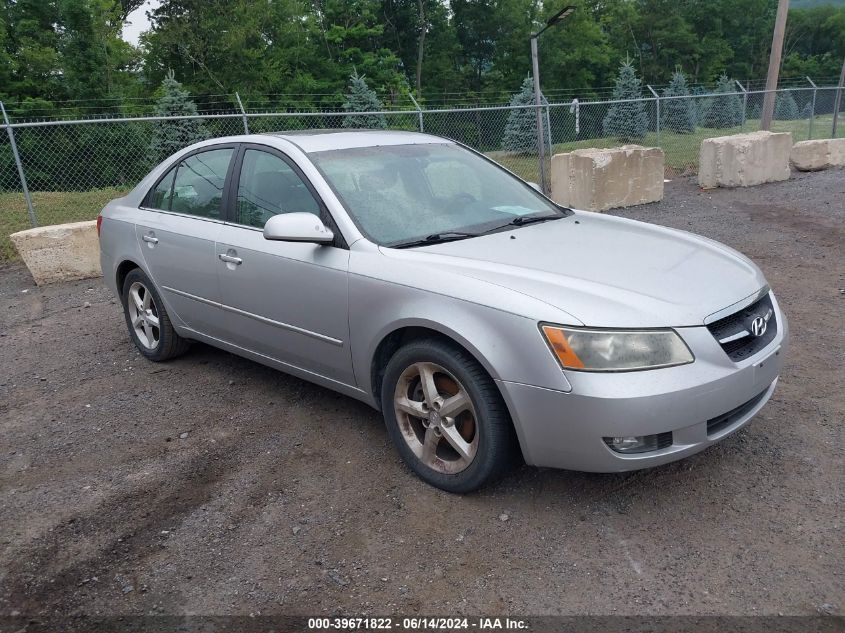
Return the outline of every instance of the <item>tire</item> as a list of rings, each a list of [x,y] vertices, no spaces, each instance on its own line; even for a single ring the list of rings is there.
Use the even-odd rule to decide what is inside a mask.
[[[438,339],[426,339],[412,342],[400,348],[389,361],[382,380],[381,405],[388,432],[402,459],[412,471],[429,484],[452,493],[471,492],[493,481],[510,469],[517,459],[517,442],[509,414],[496,385],[480,364],[460,347]]]
[[[189,342],[178,335],[174,329],[159,293],[150,279],[141,269],[136,268],[128,273],[123,284],[121,295],[125,319],[130,336],[140,353],[150,360],[157,362],[165,361],[183,354],[188,348]]]

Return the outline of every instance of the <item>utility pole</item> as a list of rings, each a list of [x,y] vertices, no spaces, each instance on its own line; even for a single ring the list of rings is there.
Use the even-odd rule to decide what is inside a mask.
[[[770,130],[775,106],[776,92],[781,61],[782,51],[789,6],[789,0],[779,0],[771,48],[768,73],[762,113],[761,130]]]
[[[530,40],[535,108],[536,112],[538,165],[541,191],[548,196],[551,188],[546,182],[545,171],[545,143],[542,118],[542,103],[541,99],[538,54],[538,39],[545,30],[561,22],[575,11],[575,7],[570,5],[565,7],[548,19],[545,26],[535,33],[531,34]]]
[[[840,76],[834,104],[832,130],[832,138],[836,138],[837,134],[837,123],[838,115],[842,99],[843,86],[845,86],[845,60],[843,60],[843,65]]]

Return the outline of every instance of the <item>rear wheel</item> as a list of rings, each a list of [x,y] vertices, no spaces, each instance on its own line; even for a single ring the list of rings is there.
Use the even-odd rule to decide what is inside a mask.
[[[127,274],[123,285],[122,296],[125,318],[132,339],[138,349],[145,357],[156,362],[170,359],[183,353],[188,347],[188,341],[180,337],[174,329],[158,292],[146,274],[141,269],[134,269]]]
[[[515,450],[514,434],[507,410],[495,385],[482,367],[461,348],[438,340],[423,340],[408,344],[396,352],[386,368],[382,386],[382,407],[388,431],[403,460],[422,479],[439,488],[452,492],[470,492],[500,476],[512,463]]]

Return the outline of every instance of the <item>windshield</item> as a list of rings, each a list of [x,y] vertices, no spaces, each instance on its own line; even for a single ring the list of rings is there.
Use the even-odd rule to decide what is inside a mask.
[[[520,217],[563,217],[565,213],[520,180],[483,158],[455,144],[415,144],[334,150],[312,153],[310,157],[336,192],[360,230],[372,241],[385,246],[398,246],[441,234],[456,233],[479,233],[505,225]]]

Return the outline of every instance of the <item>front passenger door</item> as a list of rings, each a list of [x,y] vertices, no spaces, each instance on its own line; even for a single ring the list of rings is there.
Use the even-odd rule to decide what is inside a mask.
[[[335,246],[264,240],[263,225],[273,215],[292,212],[310,212],[319,216],[325,213],[314,191],[293,162],[280,152],[261,146],[251,145],[245,147],[235,164],[228,221],[221,231],[217,246],[218,275],[223,302],[230,314],[230,340],[237,345],[307,371],[350,385],[354,385],[348,334],[348,274],[349,250]]]

